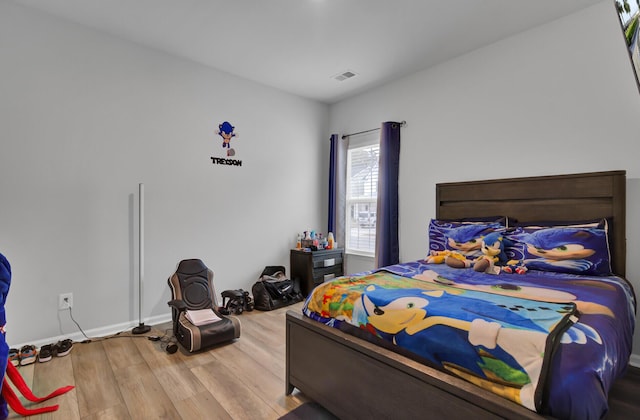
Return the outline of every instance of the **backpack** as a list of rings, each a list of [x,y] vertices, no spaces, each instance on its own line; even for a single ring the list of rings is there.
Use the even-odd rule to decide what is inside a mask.
[[[281,266],[267,266],[263,271],[258,281],[253,285],[252,290],[254,304],[254,308],[263,311],[269,311],[293,304],[302,301],[304,298],[297,283],[292,280],[287,278],[285,272],[285,267]]]

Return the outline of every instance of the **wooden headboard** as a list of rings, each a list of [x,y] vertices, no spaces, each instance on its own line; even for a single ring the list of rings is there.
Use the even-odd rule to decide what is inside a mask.
[[[553,221],[582,221],[605,217],[610,220],[609,232],[613,272],[625,277],[626,257],[626,170],[550,176],[530,177],[436,184],[436,219],[456,219],[468,217],[508,216],[520,222]]]

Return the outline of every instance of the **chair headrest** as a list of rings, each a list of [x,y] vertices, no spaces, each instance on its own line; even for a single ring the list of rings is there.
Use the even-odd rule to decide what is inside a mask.
[[[184,274],[191,274],[191,275],[200,273],[204,270],[208,270],[208,267],[199,259],[189,259],[185,260],[182,260],[178,265],[176,272]]]

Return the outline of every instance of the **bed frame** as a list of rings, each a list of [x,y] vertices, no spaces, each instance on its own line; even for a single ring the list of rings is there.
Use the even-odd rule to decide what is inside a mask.
[[[391,351],[306,318],[300,312],[288,311],[286,315],[286,395],[292,394],[294,387],[339,417],[352,419],[365,418],[508,418],[541,419],[539,415],[521,406],[448,374],[426,366]],[[611,221],[610,234],[613,272],[625,276],[626,247],[625,224],[626,190],[626,171],[610,171],[578,174],[436,184],[436,219],[453,219],[501,215],[515,218],[520,222],[552,221],[577,221],[606,217]]]

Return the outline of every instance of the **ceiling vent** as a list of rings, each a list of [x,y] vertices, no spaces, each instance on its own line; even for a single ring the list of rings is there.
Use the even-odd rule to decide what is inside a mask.
[[[344,72],[333,76],[334,79],[338,81],[343,81],[351,78],[356,76],[356,73],[355,73],[351,71],[346,71]]]

